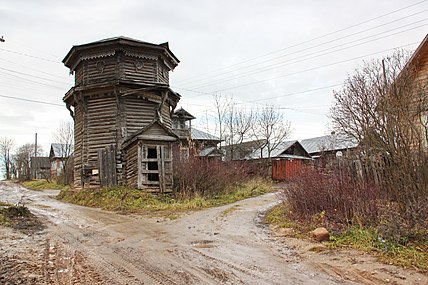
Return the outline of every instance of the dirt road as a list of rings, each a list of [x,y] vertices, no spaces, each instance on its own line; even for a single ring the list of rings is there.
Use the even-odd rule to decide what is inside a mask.
[[[26,235],[4,228],[0,228],[1,241],[0,260],[0,283],[11,284],[41,284],[380,284],[427,284],[428,279],[425,275],[381,265],[366,257],[354,257],[307,252],[299,241],[273,237],[265,226],[260,223],[262,213],[275,203],[275,194],[269,194],[221,207],[195,212],[174,220],[117,214],[100,210],[63,203],[55,200],[56,191],[31,191],[9,183],[0,182],[0,201],[15,203],[21,200],[37,215],[46,221],[47,229],[42,232]]]

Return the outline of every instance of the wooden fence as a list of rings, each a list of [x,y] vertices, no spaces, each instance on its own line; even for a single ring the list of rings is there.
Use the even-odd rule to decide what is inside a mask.
[[[304,164],[302,160],[298,159],[294,159],[292,160],[273,160],[272,163],[272,179],[275,180],[285,181],[288,180],[298,178],[302,170],[302,168]]]

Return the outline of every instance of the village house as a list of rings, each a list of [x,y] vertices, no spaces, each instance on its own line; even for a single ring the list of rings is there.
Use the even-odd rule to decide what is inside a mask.
[[[70,157],[73,153],[73,146],[70,144],[68,144],[52,143],[50,149],[49,155],[50,167],[51,176],[52,178],[61,176],[61,175],[65,174],[63,173],[65,164]]]
[[[358,145],[357,141],[349,136],[332,133],[333,134],[301,140],[300,139],[300,143],[311,156],[312,158],[317,159],[322,156],[331,159],[338,157],[346,156],[350,154]]]
[[[65,57],[63,62],[75,76],[75,85],[65,95],[63,99],[74,121],[75,130],[74,165],[74,186],[78,187],[126,185],[132,187],[157,191],[168,191],[172,186],[172,145],[179,138],[172,130],[172,115],[181,96],[169,87],[169,73],[178,65],[179,61],[169,48],[168,43],[155,44],[124,37],[116,37],[85,44],[73,46]]]
[[[225,159],[226,161],[235,160],[242,160],[249,156],[252,153],[258,149],[262,146],[266,144],[266,140],[265,139],[261,139],[259,140],[255,140],[242,142],[242,143],[223,146],[222,149],[224,151],[225,155]]]
[[[30,160],[30,178],[33,179],[50,179],[51,175],[50,174],[50,166],[49,157],[31,157]]]
[[[409,75],[411,79],[410,85],[412,89],[411,95],[413,101],[409,107],[409,112],[415,113],[415,123],[417,127],[416,130],[417,135],[426,149],[428,149],[428,34],[427,34],[410,58],[396,80],[397,84],[407,85],[408,83],[399,81],[406,81]]]

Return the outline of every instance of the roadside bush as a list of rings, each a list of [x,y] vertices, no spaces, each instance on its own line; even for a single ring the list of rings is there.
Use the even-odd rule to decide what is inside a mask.
[[[250,180],[249,169],[247,165],[237,162],[224,162],[216,160],[204,160],[197,158],[190,158],[186,160],[177,161],[174,165],[174,191],[177,198],[184,199],[198,197],[211,198],[220,195],[229,193],[233,187],[246,182]]]
[[[387,202],[383,207],[381,214],[380,221],[378,226],[379,234],[383,237],[391,241],[401,245],[405,245],[410,242],[419,242],[428,243],[428,199],[421,197],[421,199],[413,203],[415,204],[405,207],[398,202]]]
[[[355,224],[362,225],[372,225],[377,223],[379,215],[379,204],[382,198],[379,188],[374,185],[366,183],[360,183],[348,173],[344,172],[340,173],[323,169],[306,168],[300,178],[296,180],[285,188],[282,193],[282,200],[287,202],[292,213],[297,218],[326,225],[333,224],[350,225]]]

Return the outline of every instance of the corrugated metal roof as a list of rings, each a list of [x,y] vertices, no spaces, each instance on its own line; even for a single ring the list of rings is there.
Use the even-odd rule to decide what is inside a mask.
[[[298,141],[296,140],[292,140],[294,141],[286,141],[279,144],[275,149],[271,151],[271,153],[270,157],[275,158],[275,157],[279,157],[282,153]],[[246,157],[248,159],[252,159],[267,158],[268,156],[268,152],[267,147],[262,148],[264,149],[259,148],[257,149]]]
[[[191,135],[192,139],[197,140],[201,140],[208,141],[208,140],[212,141],[216,141],[220,142],[220,139],[217,137],[208,133],[201,131],[192,127],[191,130]]]
[[[312,160],[313,160],[312,158],[304,156],[296,155],[282,154],[275,157],[278,158],[282,158],[295,159]]]
[[[215,157],[213,156],[217,157],[222,156],[222,151],[220,150],[216,147],[207,147],[198,152],[200,157],[206,157],[208,156]]]
[[[326,151],[331,151],[347,149],[351,148],[355,148],[358,144],[355,139],[345,135],[333,134],[334,135],[329,135],[301,140],[300,142],[302,146],[306,149],[306,151],[310,154]]]

